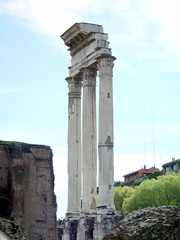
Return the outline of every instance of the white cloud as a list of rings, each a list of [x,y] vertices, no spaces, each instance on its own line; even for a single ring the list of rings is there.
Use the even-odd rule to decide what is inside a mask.
[[[3,13],[8,14],[12,16],[17,17],[24,21],[20,22],[25,24],[32,29],[38,32],[48,34],[48,35],[59,36],[60,33],[64,31],[73,24],[80,19],[81,13],[87,11],[92,4],[93,1],[86,1],[78,0],[74,1],[44,0],[9,0],[5,1],[0,1],[0,12]]]
[[[166,0],[160,0],[156,2],[156,6],[153,12],[152,17],[157,20],[161,22],[163,24],[167,26],[165,27],[170,29],[169,30],[173,31],[180,30],[180,16],[179,14],[180,4],[179,0],[170,0],[172,1]]]
[[[0,2],[0,12],[20,19],[21,24],[24,24],[31,29],[41,34],[52,37],[48,40],[53,44],[64,45],[59,39],[59,35],[76,22],[86,21],[90,22],[95,21],[100,24],[106,23],[105,30],[109,28],[110,33],[111,45],[113,45],[113,49],[118,49],[118,53],[124,61],[124,71],[129,71],[133,70],[132,63],[127,64],[127,58],[132,57],[155,59],[164,59],[161,63],[163,70],[170,71],[179,71],[180,60],[179,57],[180,49],[179,45],[180,37],[180,17],[178,9],[180,4],[178,0],[151,0],[153,1],[145,0],[119,0],[121,1],[112,0],[110,4],[108,0],[102,0],[98,1],[92,0],[61,1],[57,0],[8,0]],[[108,17],[109,21],[104,20]]]
[[[13,89],[10,88],[8,89],[4,89],[0,90],[0,95],[5,94],[12,93],[16,93],[20,92],[25,91],[25,88],[11,88]]]
[[[110,26],[115,15],[116,19],[116,23],[122,23],[116,28],[119,30],[124,29],[128,37],[133,40],[139,38],[150,30],[147,27],[149,23],[152,24],[152,20],[164,23],[164,25],[171,23],[168,27],[172,30],[176,30],[180,28],[178,22],[179,18],[178,10],[179,2],[174,0],[172,4],[170,1],[155,1],[157,0],[148,1],[134,0],[136,1],[128,0],[124,1],[124,0],[119,1],[113,0],[110,5],[109,0],[99,0],[101,1],[89,0],[86,1],[82,0],[71,1],[47,0],[8,0],[0,2],[0,12],[21,18],[26,21],[29,27],[38,31],[43,31],[50,34],[58,34],[63,31],[64,31],[73,24],[78,21],[83,21],[82,16],[87,19],[87,15],[93,11],[94,15],[91,20],[95,17],[98,19],[98,15],[102,14],[112,18],[109,20]],[[166,15],[169,9],[171,9],[170,14]],[[174,29],[172,27],[176,24],[178,26]]]

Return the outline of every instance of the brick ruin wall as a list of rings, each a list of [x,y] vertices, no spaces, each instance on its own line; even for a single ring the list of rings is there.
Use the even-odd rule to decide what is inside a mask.
[[[56,240],[56,197],[54,191],[54,178],[52,158],[52,151],[49,146],[29,144],[16,142],[8,142],[0,141],[0,217],[9,218],[19,225],[26,237],[30,240]]]

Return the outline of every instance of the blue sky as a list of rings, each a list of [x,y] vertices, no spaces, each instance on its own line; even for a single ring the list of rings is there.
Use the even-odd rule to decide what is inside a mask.
[[[115,180],[122,180],[123,175],[146,165],[150,167],[155,164],[160,168],[163,163],[170,161],[172,157],[179,158],[180,112],[179,108],[180,102],[179,92],[180,84],[180,19],[179,11],[180,7],[180,0],[98,0],[78,0],[74,1],[44,0],[0,0],[0,100],[1,104],[0,135],[1,140],[12,140],[38,144],[50,145],[54,154],[55,184],[58,206],[58,217],[62,216],[66,213],[67,195],[67,96],[68,91],[65,79],[68,75],[67,69],[70,64],[70,56],[65,45],[59,36],[76,22],[88,22],[103,25],[105,31],[108,35],[113,54],[116,58],[114,69],[114,109],[115,143]]]

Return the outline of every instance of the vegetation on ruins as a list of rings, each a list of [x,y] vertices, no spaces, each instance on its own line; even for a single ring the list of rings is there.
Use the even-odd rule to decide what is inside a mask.
[[[58,219],[57,222],[57,226],[62,226],[64,224],[65,220],[66,219],[62,217]]]
[[[116,187],[115,190],[114,202],[117,210],[120,210],[123,216],[129,213],[139,209],[144,208],[151,206],[160,206],[167,205],[176,206],[180,206],[180,173],[177,173],[173,172],[168,174],[157,177],[157,179],[148,179],[142,182],[140,185],[133,188],[129,187]]]

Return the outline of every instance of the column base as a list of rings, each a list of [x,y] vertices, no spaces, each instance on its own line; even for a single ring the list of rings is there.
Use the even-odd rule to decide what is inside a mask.
[[[96,214],[85,213],[81,213],[80,216],[72,217],[67,217],[64,226],[62,240],[70,240],[74,239],[79,240],[87,240],[91,239],[96,240],[103,240],[104,236],[114,228],[122,218],[122,217],[119,211],[114,211],[116,210],[111,211],[110,209],[104,209],[104,210],[100,212],[99,209]]]
[[[68,216],[70,217],[66,217],[64,225],[63,230],[62,240],[66,240],[77,239],[77,231],[78,227],[79,217],[75,217],[75,218],[71,216],[72,217]]]
[[[101,214],[114,214],[116,212],[115,207],[114,205],[98,205],[97,208],[97,213],[99,214],[103,213]]]
[[[93,211],[82,211],[80,215],[81,217],[84,216],[85,217],[86,216],[90,216],[98,214],[97,213],[97,211],[95,210],[91,210]]]
[[[99,212],[96,217],[95,219],[93,235],[93,239],[96,240],[103,240],[104,236],[112,230],[119,222],[122,218],[122,216],[119,211],[115,211],[113,208],[113,211],[110,211],[110,208],[109,211]],[[102,210],[101,208],[100,210]]]
[[[77,218],[75,217],[79,218],[80,214],[80,212],[67,212],[66,214],[66,218]]]

